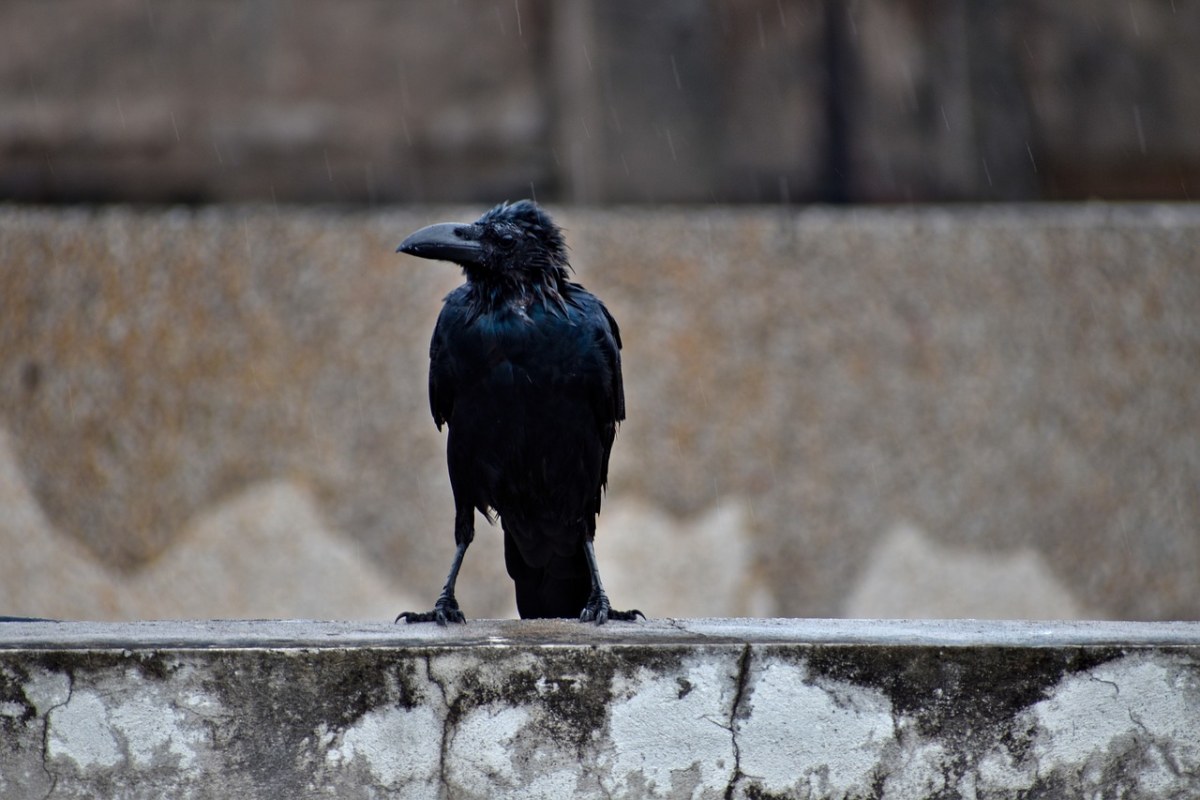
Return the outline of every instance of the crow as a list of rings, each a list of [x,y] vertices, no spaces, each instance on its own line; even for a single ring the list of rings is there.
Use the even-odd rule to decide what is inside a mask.
[[[568,617],[603,624],[607,619],[634,621],[642,612],[613,610],[600,579],[593,541],[617,425],[625,416],[619,325],[599,299],[571,280],[563,232],[535,202],[525,200],[497,205],[472,224],[442,223],[420,229],[403,240],[396,252],[459,264],[467,280],[445,298],[430,345],[429,400],[436,427],[448,426],[447,463],[455,507],[455,555],[443,589],[431,612],[401,612],[406,622],[465,622],[454,593],[458,573],[473,536],[476,509],[492,523],[498,517],[503,528],[506,568],[515,585],[517,606],[521,618]]]

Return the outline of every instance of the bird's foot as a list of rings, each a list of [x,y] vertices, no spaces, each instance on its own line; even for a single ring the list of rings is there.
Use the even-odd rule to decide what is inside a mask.
[[[639,610],[620,611],[612,609],[608,598],[603,592],[593,593],[580,615],[580,622],[594,622],[598,625],[603,624],[608,620],[629,621],[635,621],[639,618],[646,619],[645,615]]]
[[[395,620],[396,624],[403,618],[408,624],[426,622],[434,622],[441,626],[445,626],[448,622],[465,623],[465,617],[459,608],[456,600],[452,595],[439,597],[433,609],[427,612],[414,612],[406,611],[399,614]]]

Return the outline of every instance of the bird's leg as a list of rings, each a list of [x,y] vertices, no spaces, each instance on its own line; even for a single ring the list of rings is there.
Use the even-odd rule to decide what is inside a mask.
[[[580,620],[585,622],[593,621],[597,624],[604,624],[609,619],[625,621],[634,621],[639,617],[645,619],[645,615],[639,610],[621,611],[613,610],[601,582],[592,537],[587,537],[584,542],[585,552],[591,577],[592,590],[588,601],[580,615]]]
[[[459,571],[466,552],[474,536],[473,509],[468,508],[465,513],[460,508],[456,515],[456,552],[444,586],[432,610],[427,612],[414,612],[406,611],[399,614],[396,619],[397,624],[403,617],[407,623],[434,622],[444,627],[448,622],[465,623],[465,617],[459,608],[455,595],[455,587]]]
[[[403,617],[407,623],[426,622],[435,622],[439,625],[445,626],[448,622],[465,623],[465,617],[459,608],[454,592],[458,573],[469,543],[464,542],[458,545],[446,582],[432,610],[427,612],[416,612],[406,611],[399,614],[395,621],[399,622]]]

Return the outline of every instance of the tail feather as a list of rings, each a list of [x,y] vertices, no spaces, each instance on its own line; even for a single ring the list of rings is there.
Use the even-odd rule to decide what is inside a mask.
[[[577,547],[574,553],[567,555],[557,553],[550,555],[543,566],[531,566],[524,559],[511,534],[505,531],[505,557],[507,570],[515,585],[518,611],[522,619],[543,618],[577,618],[587,603],[591,590],[591,580],[586,555],[582,546]]]

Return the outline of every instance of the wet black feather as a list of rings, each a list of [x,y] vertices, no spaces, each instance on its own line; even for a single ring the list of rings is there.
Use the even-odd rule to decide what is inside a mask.
[[[430,346],[429,398],[435,424],[449,427],[447,452],[451,482],[459,514],[472,508],[501,520],[505,535],[507,568],[515,583],[521,617],[578,616],[589,596],[592,582],[582,543],[594,533],[617,425],[625,416],[618,324],[599,299],[569,279],[570,267],[562,232],[539,206],[526,200],[496,206],[475,222],[471,234],[485,246],[482,262],[463,266],[467,281],[446,297]]]

